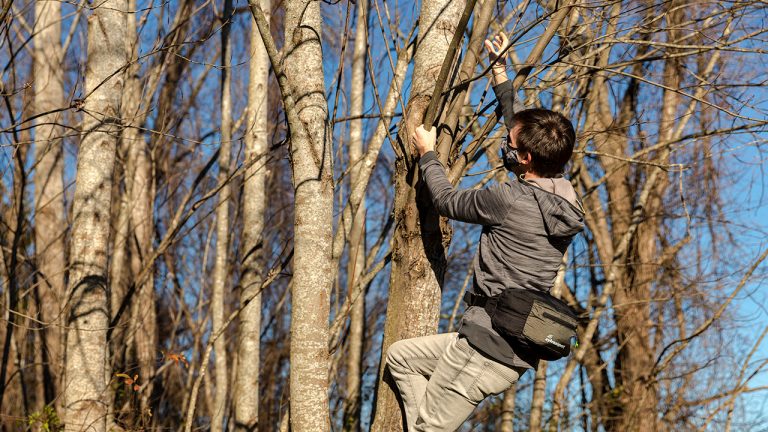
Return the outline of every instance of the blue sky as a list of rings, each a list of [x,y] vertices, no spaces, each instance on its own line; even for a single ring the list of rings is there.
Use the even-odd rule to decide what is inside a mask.
[[[733,134],[724,138],[714,145],[713,158],[729,172],[722,192],[723,199],[729,203],[726,217],[730,220],[738,247],[730,250],[742,265],[734,267],[729,279],[738,283],[744,263],[768,247],[768,210],[766,206],[765,143],[768,134],[764,128],[751,135]],[[767,266],[763,264],[753,281],[745,288],[732,309],[742,327],[740,332],[745,340],[768,324],[768,313],[766,306],[765,279]],[[247,78],[247,34],[250,24],[250,15],[240,14],[233,29],[234,53],[233,63],[237,77],[233,88],[235,113],[241,113],[246,101],[243,84]],[[210,106],[217,106],[219,74],[213,69],[205,81],[203,96],[211,99],[211,103],[197,108],[195,112],[208,122],[204,127],[213,131],[199,150],[201,159],[208,157],[218,142],[219,113]],[[391,76],[386,50],[392,50],[391,43],[385,44],[377,23],[369,38],[374,58],[374,74],[383,97]],[[400,15],[400,19],[393,25],[402,33],[408,32],[418,11],[418,2],[381,3],[376,3],[383,14],[385,6],[389,7],[390,16]],[[743,114],[753,118],[766,118],[768,111],[768,94],[764,87],[755,86],[745,89],[743,96],[753,107],[744,109]],[[346,6],[343,2],[335,5],[323,5],[327,32],[337,34],[343,28]],[[12,174],[11,166],[12,140],[10,134],[1,134],[0,139],[0,173],[6,185],[10,185]],[[327,45],[324,66],[330,104],[334,99],[335,79],[339,64],[337,54]],[[153,44],[159,24],[153,14],[142,31],[142,53],[148,52]],[[758,415],[768,399],[764,391],[747,396],[741,408],[753,410],[750,415]],[[479,231],[470,227],[457,227],[457,237],[454,241],[452,251],[477,238]],[[369,297],[371,301],[385,294],[389,276],[387,269],[379,275]],[[455,263],[456,277],[449,277],[448,293],[453,293],[464,278],[462,271],[466,263]],[[207,47],[204,54],[198,54],[194,61],[208,61],[218,64],[219,60],[207,58],[213,47],[219,43],[218,34],[206,41]],[[764,62],[741,65],[745,73],[765,79]],[[541,29],[535,29],[519,48],[522,58],[532,46]],[[389,144],[385,144],[378,164],[390,164],[394,157]],[[79,84],[72,93],[75,97],[81,94],[82,81],[76,77],[83,69],[82,63],[78,70],[71,71],[71,81]],[[81,38],[75,37],[69,54],[82,60]],[[177,2],[163,3],[165,26],[177,7]],[[75,154],[71,152],[67,159],[67,178],[74,178]],[[768,358],[768,342],[762,342],[754,361]],[[369,112],[377,112],[369,85],[365,105]],[[481,78],[473,96],[473,103],[479,102],[486,80]],[[752,382],[753,386],[768,385],[768,375],[762,372]],[[337,116],[346,116],[346,95],[339,95],[340,104]],[[198,63],[190,66],[195,78],[206,70],[206,65]],[[345,137],[347,132],[345,123],[336,126],[337,138]],[[371,231],[376,233],[380,219],[372,219],[369,225]],[[479,177],[467,177],[461,185],[468,186],[477,181]],[[524,19],[528,20],[543,11],[531,9]],[[487,169],[487,162],[482,160],[472,171]],[[367,134],[371,133],[375,121],[365,121]],[[0,61],[3,65],[8,59],[6,50],[1,50]],[[0,118],[3,127],[8,126],[9,120],[5,114]],[[371,20],[378,23],[379,17],[375,9],[371,13]],[[444,308],[450,308],[453,296],[447,296]],[[394,37],[388,28],[385,32],[388,43]],[[63,23],[66,30],[71,20],[69,16]],[[73,8],[65,3],[65,13],[71,12]],[[7,72],[1,77],[7,83],[10,78]],[[649,129],[654,130],[651,114]],[[246,6],[240,0],[235,6]],[[25,65],[23,57],[18,64]],[[377,211],[386,211],[384,206]]]

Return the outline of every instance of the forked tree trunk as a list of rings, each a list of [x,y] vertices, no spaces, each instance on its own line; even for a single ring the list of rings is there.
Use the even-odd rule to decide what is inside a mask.
[[[421,7],[419,27],[419,39],[414,57],[413,81],[404,119],[401,123],[397,144],[400,148],[395,167],[395,195],[394,206],[395,226],[392,251],[392,267],[384,335],[381,352],[383,360],[389,346],[398,340],[436,333],[441,297],[441,290],[446,264],[447,244],[443,244],[443,229],[450,240],[450,227],[445,223],[441,224],[439,216],[431,204],[428,190],[419,181],[418,167],[410,143],[410,135],[422,122],[455,29],[465,5],[465,1],[424,0]],[[396,388],[381,361],[375,413],[372,427],[373,431],[399,430],[403,424],[402,414],[395,394]]]
[[[291,319],[290,370],[291,430],[298,432],[321,432],[329,430],[328,382],[329,362],[328,344],[329,334],[329,295],[332,284],[333,192],[332,147],[324,82],[321,42],[322,22],[319,2],[311,0],[290,0],[285,3],[285,21],[284,71],[291,96],[295,102],[294,113],[289,114],[290,147],[295,195],[294,245]]]
[[[42,333],[44,338],[42,363],[43,373],[37,375],[46,388],[45,403],[54,401],[57,412],[61,413],[60,382],[62,377],[64,358],[64,343],[62,327],[61,310],[64,303],[66,258],[65,247],[65,236],[66,230],[63,177],[63,112],[55,112],[37,117],[35,131],[35,234],[36,264],[39,272],[37,279],[40,319],[48,325]],[[36,33],[34,39],[33,60],[35,92],[35,111],[40,114],[63,108],[64,100],[61,35],[61,3],[57,1],[37,1],[35,5],[35,19]]]
[[[81,143],[79,148],[73,211],[71,250],[71,266],[68,291],[66,362],[64,393],[66,430],[103,432],[106,428],[106,417],[111,399],[107,395],[107,382],[110,373],[107,369],[107,344],[106,335],[110,317],[107,281],[107,249],[110,230],[110,216],[112,181],[120,119],[119,109],[123,90],[123,74],[119,71],[126,63],[128,57],[125,49],[127,1],[123,0],[107,0],[98,6],[88,20],[88,37],[84,111]]]
[[[361,284],[359,289],[355,289],[365,266],[365,203],[363,198],[352,225],[349,240],[349,255],[347,269],[347,294],[352,304],[350,315],[350,323],[346,361],[347,367],[344,430],[355,432],[360,430],[361,399],[360,391],[362,368],[362,357],[365,316],[365,287]],[[362,115],[363,111],[365,74],[366,69],[368,4],[367,0],[357,0],[357,20],[352,67],[352,75],[350,97],[350,117]],[[349,161],[350,167],[350,184],[354,185],[359,181],[363,152],[362,118],[350,121]]]
[[[228,278],[229,225],[229,209],[230,193],[229,176],[232,132],[231,101],[231,45],[229,36],[232,11],[232,0],[225,0],[223,14],[224,23],[221,30],[222,64],[221,87],[221,125],[218,182],[223,185],[219,193],[219,199],[216,211],[216,252],[211,301],[212,326],[211,337],[218,337],[214,342],[215,358],[215,388],[213,412],[211,414],[211,430],[215,432],[222,431],[228,396],[228,388],[229,376],[228,372],[226,334],[223,328],[225,316],[224,300]]]
[[[658,270],[658,240],[660,224],[658,215],[664,215],[663,198],[669,182],[668,175],[662,175],[654,186],[646,208],[648,222],[639,225],[633,247],[627,258],[627,270],[624,274],[624,282],[618,285],[614,297],[619,352],[617,362],[620,366],[619,371],[623,385],[621,397],[622,417],[618,423],[618,430],[632,432],[657,432],[660,426],[658,413],[659,405],[658,387],[651,375],[656,357],[653,347],[651,328],[651,314],[652,290]],[[662,80],[664,87],[660,114],[658,141],[673,142],[677,123],[680,119],[677,112],[680,102],[680,95],[677,90],[680,85],[682,72],[678,58],[672,57],[665,60]],[[686,1],[674,1],[669,4],[666,21],[667,42],[673,43],[681,37],[680,24],[684,19],[682,7]],[[657,163],[669,164],[669,149],[659,152]],[[669,50],[672,55],[679,50],[670,46]]]
[[[269,60],[256,23],[251,25],[250,44],[250,74],[248,87],[247,130],[245,136],[245,163],[247,167],[244,174],[243,197],[242,270],[240,304],[245,305],[239,316],[237,361],[238,365],[233,399],[235,416],[234,431],[256,431],[258,424],[260,356],[261,292],[264,249],[263,241],[266,201],[268,133],[268,90]],[[270,18],[271,0],[259,0],[268,22]]]

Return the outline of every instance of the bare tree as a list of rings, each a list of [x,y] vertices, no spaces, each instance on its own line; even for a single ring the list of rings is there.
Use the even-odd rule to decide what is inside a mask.
[[[238,333],[237,370],[233,400],[235,410],[234,427],[235,431],[252,431],[257,429],[259,417],[259,395],[261,311],[262,304],[261,289],[264,260],[264,240],[263,235],[266,207],[268,132],[268,91],[269,59],[257,25],[253,21],[250,32],[250,75],[248,83],[248,100],[245,141],[246,148],[243,193],[243,218],[241,288],[240,302],[243,308],[240,317]],[[268,24],[271,16],[271,0],[260,0],[259,5],[265,16],[265,20]]]
[[[143,385],[139,407],[142,418],[151,418],[151,408],[148,400],[153,394],[158,336],[153,264],[150,259],[152,251],[154,224],[154,208],[155,186],[153,164],[151,153],[146,141],[138,129],[141,118],[139,100],[141,93],[141,84],[139,79],[136,22],[136,0],[129,0],[128,29],[131,60],[126,80],[125,115],[131,123],[127,124],[123,137],[128,147],[126,182],[128,186],[126,193],[130,198],[130,226],[129,247],[131,259],[130,269],[133,275],[138,275],[148,267],[147,276],[136,288],[136,294],[131,313],[132,332],[139,369],[140,381]]]
[[[296,104],[285,104],[289,115],[290,147],[295,195],[294,249],[291,321],[290,378],[291,406],[291,429],[297,431],[329,431],[328,402],[328,353],[327,346],[330,291],[332,283],[331,258],[333,191],[332,139],[328,122],[328,111],[325,93],[321,46],[322,22],[319,2],[304,0],[290,0],[285,5],[285,38],[283,70],[288,82],[287,88]]]
[[[64,393],[66,408],[65,417],[67,430],[105,431],[109,401],[106,384],[109,379],[106,333],[110,320],[107,278],[107,247],[110,230],[109,221],[112,180],[121,114],[119,110],[123,89],[122,68],[126,65],[128,57],[125,47],[127,2],[123,0],[108,0],[98,6],[88,21],[88,43],[84,108],[81,140],[78,156],[71,245],[71,266],[67,299],[67,343]]]
[[[16,311],[22,310],[21,282],[24,277],[23,265],[26,233],[25,225],[29,212],[26,195],[26,186],[30,180],[25,164],[28,152],[26,146],[21,144],[30,142],[29,133],[24,131],[14,131],[13,136],[14,142],[12,180],[12,199],[3,216],[8,222],[4,224],[3,255],[5,296],[3,304],[3,315],[5,323],[2,327],[2,354],[0,358],[0,414],[4,414],[3,427],[11,427],[11,421],[5,419],[8,412],[12,412],[14,404],[3,404],[5,400],[13,401],[22,400],[24,409],[28,408],[23,355],[24,328],[16,328],[26,320],[18,318]],[[33,96],[31,91],[24,91],[22,97],[23,107],[30,107]],[[29,109],[22,108],[22,115]]]
[[[514,414],[516,398],[516,383],[503,393],[501,417],[500,432],[514,432]]]
[[[219,172],[218,177],[221,187],[216,215],[216,253],[211,298],[211,313],[212,319],[211,334],[218,336],[214,343],[215,357],[215,397],[211,421],[211,430],[215,432],[221,431],[224,425],[224,418],[227,408],[229,374],[226,335],[223,330],[225,315],[225,296],[228,283],[228,267],[230,220],[229,210],[230,192],[229,184],[232,136],[231,73],[231,42],[229,37],[232,15],[232,0],[225,0],[222,15],[224,21],[221,31],[221,127],[219,157]]]
[[[349,240],[349,258],[347,266],[347,294],[352,304],[347,348],[346,369],[347,376],[344,426],[347,431],[360,431],[362,362],[362,358],[365,318],[365,285],[359,283],[365,267],[365,204],[363,200],[358,208],[351,229]],[[363,112],[366,62],[368,47],[368,1],[360,0],[356,4],[357,21],[354,45],[350,98],[350,117],[361,116]],[[354,185],[359,181],[363,151],[363,140],[362,117],[350,122],[349,158],[350,170],[350,184]]]
[[[758,380],[768,366],[760,357],[768,332],[739,306],[759,298],[767,253],[758,242],[767,234],[754,212],[766,204],[760,193],[767,108],[759,90],[766,79],[764,68],[763,3],[621,2],[594,4],[540,0],[511,3],[477,0],[466,32],[457,21],[459,2],[253,2],[251,39],[222,40],[226,33],[245,34],[247,9],[235,5],[222,15],[222,2],[134,2],[97,4],[17,0],[0,5],[0,258],[0,291],[4,321],[0,327],[0,421],[5,429],[55,430],[60,417],[70,430],[106,430],[203,429],[224,425],[241,430],[367,430],[399,430],[402,421],[392,392],[379,378],[381,353],[393,340],[448,329],[461,317],[461,297],[473,278],[464,271],[476,250],[479,226],[441,222],[425,197],[407,136],[434,101],[439,156],[457,188],[483,188],[490,182],[512,181],[500,167],[497,144],[507,130],[499,126],[482,46],[490,28],[510,34],[509,75],[525,106],[556,109],[572,119],[579,136],[568,176],[583,198],[588,229],[573,242],[556,289],[580,315],[579,343],[568,360],[545,365],[521,378],[516,389],[482,404],[465,427],[475,430],[509,429],[607,431],[748,430],[766,417],[747,402],[767,395]],[[68,332],[70,374],[56,355],[55,332]],[[212,276],[224,269],[224,289],[213,302],[226,305],[217,317],[211,295]],[[210,103],[232,89],[221,123]],[[80,170],[62,169],[79,148]],[[86,48],[84,17],[90,15],[92,44]],[[278,85],[265,81],[267,53]],[[216,213],[231,208],[223,235]],[[92,359],[107,356],[106,343],[113,353],[103,368]],[[52,297],[58,279],[62,285],[61,302]],[[459,56],[446,55],[456,39]],[[243,152],[225,146],[243,140]],[[112,11],[128,21],[115,26]]]
[[[410,142],[410,134],[422,122],[448,49],[447,41],[451,41],[464,6],[465,1],[424,0],[421,5],[418,42],[414,56],[413,80],[408,103],[398,138],[398,156],[395,168],[395,224],[392,266],[386,321],[382,346],[382,358],[391,344],[397,340],[435,333],[441,297],[440,290],[445,269],[445,250],[448,245],[443,242],[438,215],[432,206],[426,189],[416,184],[418,172]],[[401,411],[391,384],[384,384],[384,366],[382,361],[372,431],[392,430],[403,426]]]
[[[330,289],[332,285],[333,189],[332,139],[328,122],[328,109],[325,94],[321,44],[322,22],[319,3],[307,0],[290,0],[285,5],[285,42],[283,59],[279,62],[274,43],[268,33],[268,26],[260,7],[251,1],[250,7],[267,47],[271,63],[278,77],[290,131],[290,146],[295,202],[290,358],[291,429],[299,431],[327,431],[330,427],[327,389],[329,358],[328,354]]]
[[[45,402],[56,401],[57,410],[61,410],[61,398],[56,397],[61,390],[60,381],[63,376],[64,350],[62,307],[64,303],[66,259],[65,246],[66,227],[64,197],[63,113],[59,110],[64,106],[63,50],[61,43],[61,3],[54,1],[35,2],[35,25],[38,30],[34,40],[35,110],[40,116],[36,119],[35,142],[35,242],[38,273],[38,288],[40,319],[47,325],[43,332],[45,344],[42,354],[44,373],[37,375],[41,385],[47,383],[45,401],[39,401],[41,407]]]

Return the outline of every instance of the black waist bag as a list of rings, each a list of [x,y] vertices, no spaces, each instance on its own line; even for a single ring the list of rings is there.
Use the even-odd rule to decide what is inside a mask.
[[[572,337],[576,337],[577,319],[576,315],[566,303],[544,292],[535,290],[508,288],[498,295],[491,297],[480,296],[470,293],[465,294],[465,300],[471,305],[484,307],[491,318],[493,328],[501,335],[513,339],[525,349],[536,354],[538,358],[550,361],[569,356]]]

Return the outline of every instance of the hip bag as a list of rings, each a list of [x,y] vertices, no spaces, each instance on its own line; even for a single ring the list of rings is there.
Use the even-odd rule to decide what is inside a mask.
[[[569,356],[572,337],[576,338],[577,317],[573,310],[564,302],[544,292],[530,289],[507,288],[498,295],[488,297],[467,292],[463,298],[469,305],[483,307],[490,317],[494,330],[503,336],[512,339],[524,348],[534,353],[541,359],[550,361]]]

